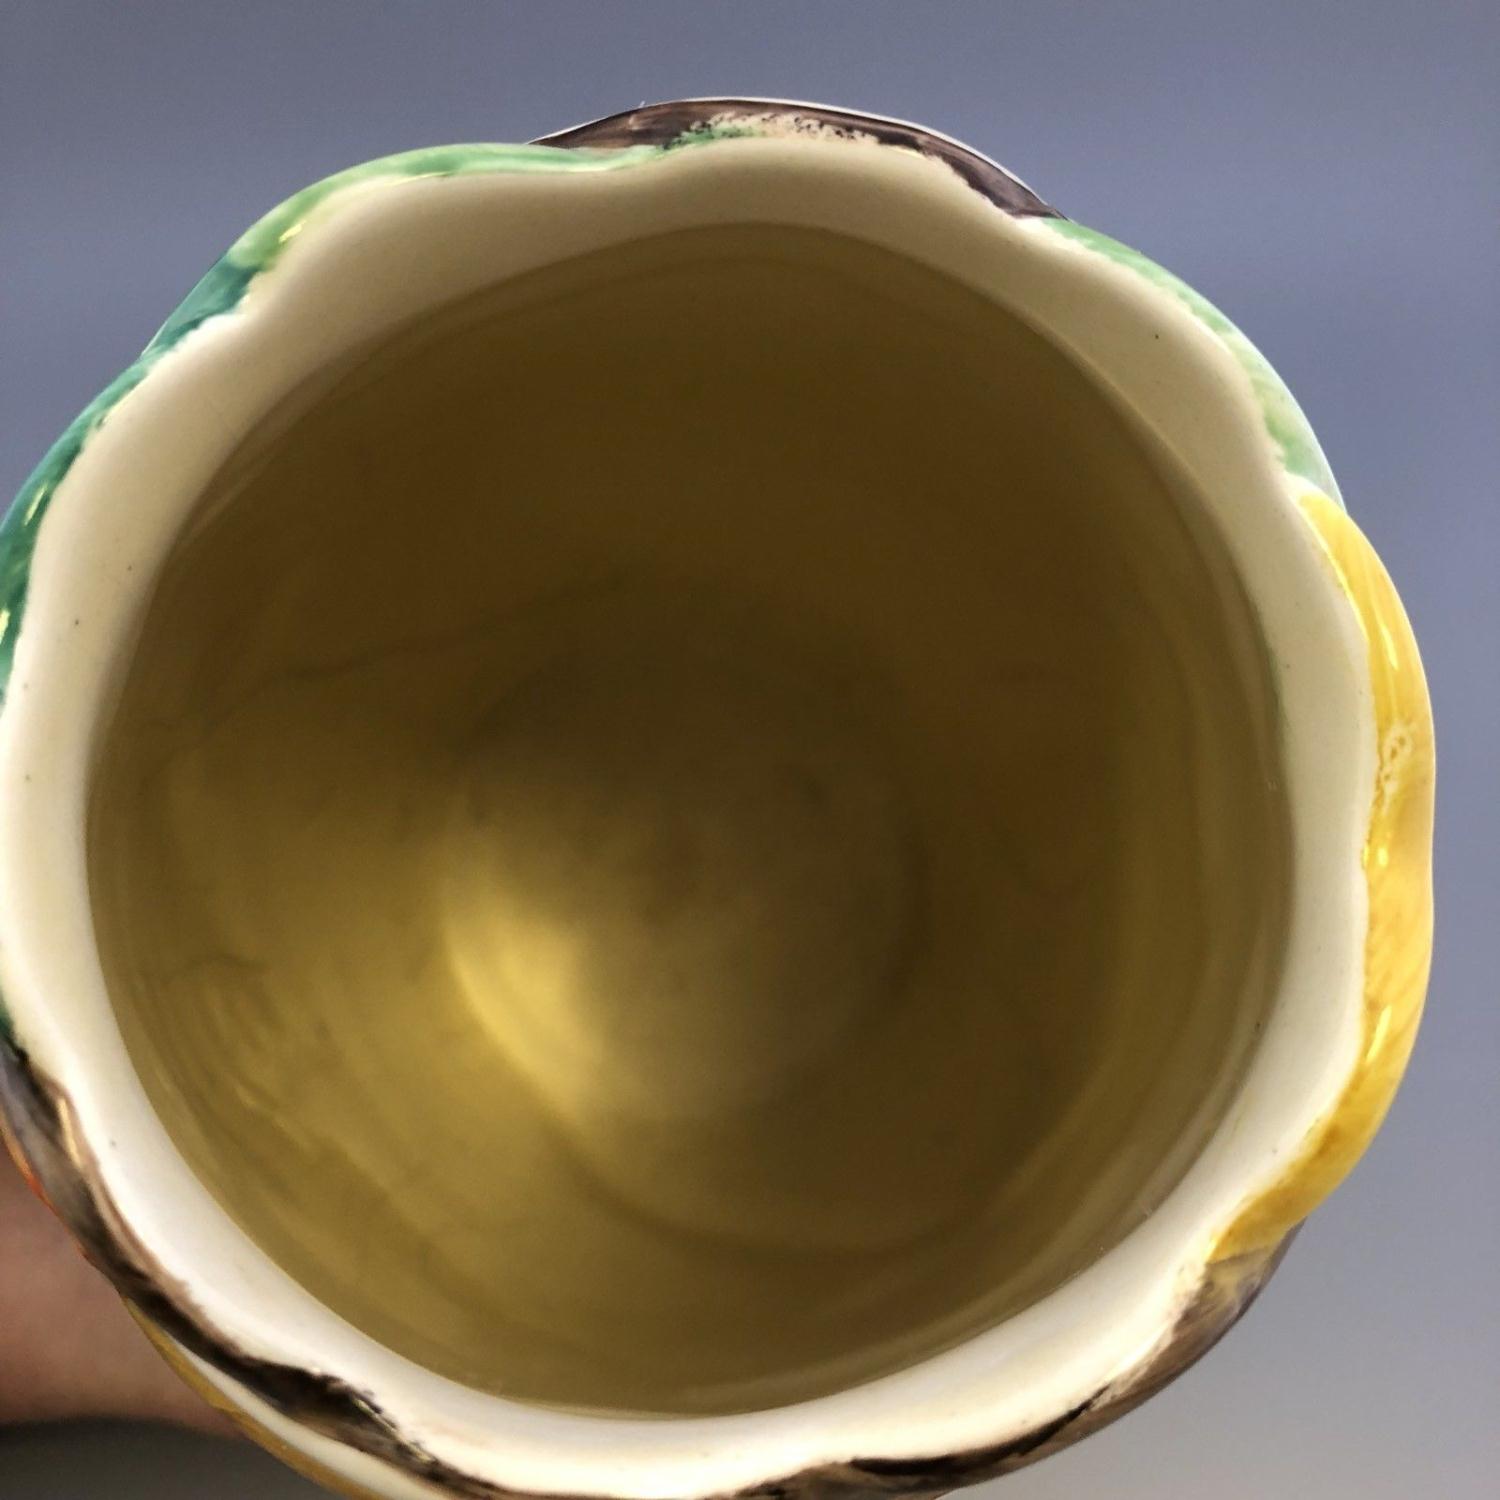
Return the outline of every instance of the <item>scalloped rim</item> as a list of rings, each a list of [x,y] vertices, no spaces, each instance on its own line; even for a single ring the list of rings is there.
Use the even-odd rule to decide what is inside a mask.
[[[0,835],[1,989],[12,997],[13,1022],[0,1010],[0,1084],[15,1148],[90,1252],[205,1380],[252,1423],[350,1483],[393,1495],[539,1493],[691,1496],[768,1487],[934,1489],[1016,1467],[1122,1411],[1228,1327],[1273,1264],[1277,1243],[1359,1155],[1394,1089],[1420,1006],[1430,928],[1430,718],[1411,634],[1374,556],[1329,497],[1338,493],[1305,419],[1254,347],[1202,299],[1136,252],[1061,219],[994,163],[917,127],[812,106],[736,100],[653,106],[563,134],[575,144],[630,126],[634,144],[437,147],[368,163],[308,188],[257,222],[204,278],[143,352],[72,424],[28,481],[0,529],[0,767],[0,798],[17,810]],[[1242,1160],[1233,1192],[1205,1195],[1203,1182],[1230,1137],[1250,1131],[1256,1081],[1155,1220],[1046,1302],[948,1354],[851,1392],[749,1417],[637,1422],[545,1412],[470,1392],[409,1365],[326,1314],[301,1323],[256,1314],[271,1287],[285,1310],[312,1300],[267,1263],[193,1181],[175,1183],[176,1236],[133,1166],[149,1120],[104,1036],[83,1037],[50,1008],[57,944],[36,941],[38,907],[19,878],[38,869],[34,850],[73,837],[62,803],[50,822],[35,812],[27,761],[58,702],[69,590],[52,585],[96,528],[94,485],[149,415],[164,410],[206,370],[255,350],[330,258],[353,258],[362,229],[456,202],[457,179],[501,193],[526,178],[598,180],[674,156],[683,199],[730,172],[792,167],[881,180],[956,233],[993,237],[995,253],[1067,281],[1063,299],[1036,292],[1025,312],[1112,390],[1129,392],[1134,359],[1158,361],[1155,377],[1193,375],[1219,407],[1244,473],[1220,523],[1236,505],[1256,507],[1254,544],[1273,553],[1303,614],[1301,639],[1281,641],[1301,668],[1332,662],[1326,720],[1308,742],[1345,755],[1344,788],[1380,787],[1351,817],[1351,888],[1330,928],[1355,939],[1347,1016],[1267,1040],[1255,1065],[1270,1087],[1311,1033],[1328,1054],[1270,1149]],[[1134,1308],[1105,1343],[1068,1331],[1067,1317],[1101,1315],[1111,1279]],[[218,1287],[194,1275],[192,1250],[213,1239],[234,1249]],[[87,738],[89,717],[62,713],[63,749]],[[132,584],[112,578],[116,606],[147,589],[145,568]],[[946,251],[929,237],[913,252],[939,265]],[[1304,693],[1291,733],[1320,712]],[[1097,325],[1082,329],[1070,302],[1093,306]],[[94,646],[118,648],[118,628]],[[1141,347],[1147,324],[1164,336]]]

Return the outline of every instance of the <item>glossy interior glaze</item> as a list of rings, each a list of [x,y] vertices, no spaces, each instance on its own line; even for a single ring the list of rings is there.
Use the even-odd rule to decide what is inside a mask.
[[[183,1154],[231,1214],[293,1276],[356,1325],[437,1372],[523,1400],[620,1412],[718,1412],[780,1405],[901,1367],[996,1322],[1061,1284],[1148,1215],[1218,1122],[1275,990],[1286,844],[1268,676],[1250,610],[1182,481],[1106,397],[1023,323],[932,271],[826,232],[744,227],[673,233],[520,277],[345,360],[288,400],[223,471],[163,570],[97,764],[88,838],[96,924],[112,999],[139,1074]]]

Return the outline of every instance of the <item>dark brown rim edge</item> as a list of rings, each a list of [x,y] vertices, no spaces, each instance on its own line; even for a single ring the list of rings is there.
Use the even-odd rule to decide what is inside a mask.
[[[16,1043],[0,1034],[0,1107],[7,1143],[34,1187],[116,1291],[170,1339],[295,1423],[437,1486],[460,1500],[508,1500],[523,1495],[540,1500],[584,1500],[580,1497],[514,1490],[466,1475],[405,1436],[371,1395],[336,1377],[252,1355],[229,1344],[207,1321],[184,1288],[165,1277],[114,1206],[61,1090],[37,1071]],[[961,1453],[903,1458],[851,1458],[758,1483],[735,1493],[734,1500],[840,1500],[872,1494],[932,1495],[1008,1473],[1061,1450],[1132,1410],[1205,1354],[1249,1308],[1285,1254],[1295,1230],[1271,1249],[1212,1264],[1166,1334],[1138,1365],[1060,1417],[1002,1443]]]
[[[999,209],[1014,217],[1063,217],[1023,182],[993,160],[950,138],[905,121],[826,106],[786,100],[724,97],[650,103],[538,138],[535,144],[574,148],[620,148],[644,145],[670,147],[737,133],[752,133],[788,122],[843,137],[871,139],[943,162]]]

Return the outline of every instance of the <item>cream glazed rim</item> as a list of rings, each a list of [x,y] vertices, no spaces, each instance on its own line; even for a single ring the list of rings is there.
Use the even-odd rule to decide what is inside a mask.
[[[1336,579],[1306,505],[1338,493],[1296,405],[1238,330],[1148,260],[1058,216],[1004,170],[945,138],[895,121],[774,101],[713,100],[645,107],[529,145],[434,148],[359,166],[288,200],[240,239],[134,364],[81,416],[25,486],[0,535],[0,799],[0,1079],[12,1139],[48,1198],[121,1290],[203,1378],[264,1430],[343,1482],[390,1496],[532,1494],[658,1498],[822,1488],[936,1489],[1017,1466],[1110,1419],[1198,1354],[1243,1310],[1299,1219],[1353,1161],[1306,1168],[1307,1148],[1375,1059],[1367,969],[1370,898],[1362,860],[1386,744],[1358,601]],[[641,1419],[546,1410],[482,1393],[420,1368],[344,1322],[288,1277],[241,1231],[192,1175],[154,1114],[124,1052],[92,936],[82,835],[91,753],[157,572],[203,484],[282,392],[326,360],[440,303],[555,260],[670,228],[745,221],[785,222],[851,234],[933,267],[1008,308],[1048,337],[1164,444],[1191,477],[1255,607],[1277,679],[1295,865],[1277,1005],[1227,1116],[1156,1213],[1070,1283],[994,1328],[894,1375],[791,1406],[733,1416]],[[1248,1238],[1232,1231],[1266,1202],[1276,1209]],[[1386,1032],[1414,1026],[1420,992],[1395,1021]]]

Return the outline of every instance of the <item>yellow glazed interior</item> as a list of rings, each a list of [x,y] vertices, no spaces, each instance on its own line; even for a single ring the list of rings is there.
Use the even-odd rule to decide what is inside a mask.
[[[1075,366],[1008,312],[918,264],[822,231],[725,227],[668,234],[521,276],[348,357],[286,400],[220,471],[163,567],[93,774],[88,867],[105,979],[135,1067],[176,1144],[221,1204],[284,1269],[348,1321],[433,1371],[522,1400],[612,1412],[723,1412],[779,1405],[911,1364],[1033,1304],[1143,1223],[1219,1124],[1276,992],[1288,854],[1270,675],[1252,611],[1185,478]]]

